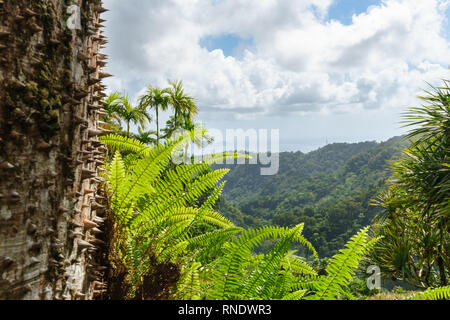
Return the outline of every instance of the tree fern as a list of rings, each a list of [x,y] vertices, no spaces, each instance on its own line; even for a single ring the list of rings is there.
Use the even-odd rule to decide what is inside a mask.
[[[110,135],[101,139],[116,151],[111,163],[107,165],[108,189],[111,195],[112,219],[119,233],[113,246],[130,270],[130,279],[135,291],[144,274],[155,264],[166,260],[181,261],[187,256],[184,250],[188,245],[192,247],[194,242],[189,242],[190,237],[195,237],[196,226],[204,224],[210,226],[212,230],[229,229],[236,232],[233,224],[227,219],[213,209],[224,184],[217,183],[229,171],[225,169],[213,171],[209,169],[209,163],[226,155],[210,158],[207,163],[184,164],[173,167],[170,163],[172,155],[185,142],[182,138],[169,141],[164,145],[149,147],[133,139]],[[198,207],[191,206],[209,190],[213,190]],[[132,152],[126,156],[127,164],[119,151]],[[195,261],[189,259],[185,267],[190,269]],[[211,243],[206,233],[202,240]],[[217,240],[216,233],[210,232],[210,236]]]

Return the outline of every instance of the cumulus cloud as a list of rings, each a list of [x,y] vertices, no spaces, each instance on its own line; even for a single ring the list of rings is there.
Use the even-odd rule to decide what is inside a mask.
[[[111,56],[109,71],[116,76],[107,82],[110,89],[120,89],[136,96],[146,84],[167,85],[167,79],[182,79],[186,90],[196,97],[199,105],[206,119],[216,112],[239,119],[257,116],[326,113],[350,113],[363,110],[402,108],[407,105],[417,104],[415,97],[425,85],[425,81],[435,82],[448,74],[449,41],[445,35],[446,11],[450,1],[434,0],[383,0],[380,5],[371,7],[367,12],[354,16],[350,25],[327,19],[327,12],[333,0],[304,0],[300,1],[282,0],[128,0],[104,0],[105,6],[111,10],[107,14],[107,36],[111,39],[107,53]],[[200,45],[202,37],[232,34],[245,39],[252,38],[251,47],[241,48],[239,57],[225,56],[220,49],[210,51]]]

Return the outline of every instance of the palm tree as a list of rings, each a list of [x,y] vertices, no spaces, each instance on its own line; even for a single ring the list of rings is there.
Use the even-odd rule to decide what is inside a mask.
[[[103,107],[107,113],[107,114],[101,118],[104,122],[108,123],[107,129],[115,131],[119,133],[122,129],[121,128],[122,123],[120,118],[118,114],[121,107],[121,96],[118,92],[114,92],[104,99],[104,103]]]
[[[153,87],[149,86],[144,94],[140,97],[139,106],[141,110],[147,110],[147,108],[155,109],[156,115],[156,126],[157,144],[159,144],[159,110],[163,111],[168,109],[169,103],[169,89],[162,89],[157,87]]]
[[[153,144],[155,144],[156,140],[156,139],[152,137],[152,136],[156,135],[156,131],[145,131],[140,128],[138,128],[138,134],[134,134],[133,136],[135,136],[133,138],[139,141],[148,145]]]
[[[195,126],[193,122],[194,116],[198,113],[198,109],[195,103],[194,98],[184,93],[184,90],[182,86],[182,81],[168,81],[171,86],[168,90],[169,90],[169,102],[174,110],[174,116],[171,117],[167,123],[165,129],[163,129],[166,138],[170,138],[174,131],[181,128],[187,131],[192,132]],[[185,155],[186,157],[189,145],[185,145]]]
[[[193,120],[194,120],[194,116],[198,113],[198,109],[195,103],[193,98],[189,98],[187,101],[185,109],[183,113],[184,122],[183,123],[182,128],[193,133],[193,132],[196,127],[196,125]],[[189,146],[188,143],[185,147],[185,161],[187,156]]]
[[[192,124],[193,122],[194,117],[198,114],[198,107],[196,106],[194,98],[188,96],[183,110],[183,115],[186,119],[185,121],[186,125],[188,124]]]
[[[169,81],[170,86],[171,84],[171,88],[169,88],[169,102],[174,110],[174,117],[173,126],[170,133],[179,128],[179,123],[184,115],[184,114],[189,113],[194,115],[197,114],[198,110],[193,100],[193,98],[185,94],[182,85],[182,81]]]
[[[134,107],[127,96],[124,95],[120,97],[119,102],[117,113],[120,118],[126,121],[127,127],[127,137],[130,137],[130,122],[140,126],[140,128],[145,129],[147,121],[149,122],[152,120],[149,114],[143,108],[139,107]]]

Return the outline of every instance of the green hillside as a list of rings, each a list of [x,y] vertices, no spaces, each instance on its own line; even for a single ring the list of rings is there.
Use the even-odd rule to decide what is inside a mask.
[[[330,256],[343,246],[348,239],[363,226],[368,225],[380,209],[370,205],[371,200],[385,187],[385,181],[389,174],[389,161],[397,157],[407,144],[401,137],[394,137],[386,142],[335,143],[306,154],[299,152],[280,152],[280,166],[278,174],[271,176],[260,176],[260,165],[221,165],[232,170],[226,176],[227,181],[219,210],[238,225],[245,227],[254,227],[271,224],[283,226],[292,226],[305,221],[304,235],[310,240],[322,257]]]

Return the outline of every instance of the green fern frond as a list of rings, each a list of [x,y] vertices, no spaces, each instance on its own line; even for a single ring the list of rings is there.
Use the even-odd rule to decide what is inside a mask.
[[[119,194],[122,190],[122,187],[125,176],[125,171],[124,166],[121,155],[119,151],[117,151],[113,159],[111,166],[111,170],[108,181],[109,183],[110,188],[110,192],[117,198]]]
[[[285,256],[289,249],[291,242],[295,236],[301,232],[303,228],[303,224],[300,224],[288,232],[281,240],[277,242],[267,254],[265,254],[261,264],[255,271],[250,274],[247,280],[244,284],[243,295],[244,298],[256,298],[269,299],[273,290],[277,287],[275,284],[277,279],[276,275],[277,275],[281,264]]]
[[[108,134],[110,135],[100,137],[99,140],[104,143],[110,147],[112,151],[122,151],[133,152],[144,155],[150,150],[149,146],[135,139],[115,134]]]
[[[318,281],[314,284],[317,291],[314,295],[306,297],[307,299],[328,300],[332,300],[346,294],[349,283],[355,273],[355,270],[363,257],[368,250],[370,250],[378,239],[369,240],[368,232],[369,228],[368,226],[360,231],[348,241],[344,249],[330,259],[330,263],[326,269],[327,275],[319,277]]]
[[[285,260],[283,262],[283,266],[288,270],[297,275],[317,275],[316,271],[308,264],[304,261],[299,258],[300,257],[290,256],[292,257],[286,256]]]
[[[419,292],[408,298],[405,299],[408,300],[446,300],[450,299],[450,286],[443,286],[445,287],[433,288],[435,289],[430,288],[423,292]]]
[[[199,271],[201,267],[201,263],[195,262],[191,264],[185,269],[177,286],[178,290],[176,294],[176,298],[186,300],[200,300],[203,295],[200,278]]]
[[[299,300],[306,294],[307,290],[299,290],[288,294],[281,298],[283,299],[280,300]]]

